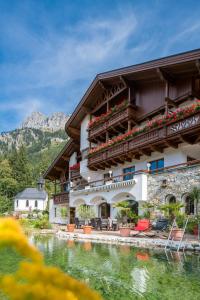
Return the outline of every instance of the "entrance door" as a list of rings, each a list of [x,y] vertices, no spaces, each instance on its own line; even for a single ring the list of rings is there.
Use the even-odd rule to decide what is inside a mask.
[[[110,204],[106,203],[101,203],[103,204],[99,205],[99,214],[102,219],[106,219],[110,217]]]
[[[76,208],[72,207],[70,207],[70,224],[74,224],[75,220],[75,218]]]

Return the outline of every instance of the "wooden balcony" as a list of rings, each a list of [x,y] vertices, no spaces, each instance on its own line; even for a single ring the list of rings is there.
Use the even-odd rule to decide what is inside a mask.
[[[61,192],[63,193],[54,194],[53,196],[54,204],[65,204],[69,203],[69,192]]]
[[[189,144],[194,144],[200,142],[200,114],[199,112],[194,115],[162,127],[157,128],[150,131],[131,138],[129,140],[123,141],[108,148],[104,149],[97,153],[93,153],[88,159],[88,165],[91,170],[95,170],[109,168],[112,166],[116,166],[117,164],[126,162],[126,161],[130,162],[134,159],[140,159],[140,156],[143,155],[150,156],[153,151],[157,151],[162,153],[164,148],[169,147],[177,148],[179,143],[185,142]]]
[[[128,106],[112,115],[108,120],[100,124],[98,124],[90,129],[89,128],[89,133],[88,137],[90,141],[92,141],[97,138],[101,135],[105,133],[107,131],[111,131],[112,133],[113,129],[115,133],[118,128],[119,132],[123,129],[124,131],[124,128],[122,127],[125,122],[126,124],[128,120],[132,120],[132,122],[135,118],[135,108],[131,107],[133,106]]]
[[[70,175],[71,173],[70,177],[72,181],[75,180],[80,179],[81,175],[80,174],[80,167],[76,169],[70,171]]]

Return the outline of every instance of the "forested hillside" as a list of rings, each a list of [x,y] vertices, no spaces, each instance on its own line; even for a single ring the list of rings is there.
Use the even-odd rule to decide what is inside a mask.
[[[45,171],[60,151],[66,142],[68,138],[63,128],[56,131],[48,131],[40,129],[30,128],[21,128],[0,135],[0,214],[13,210],[13,199],[16,194],[27,187],[35,187],[38,179]],[[46,188],[49,193],[53,192],[53,186],[48,182],[46,182]]]

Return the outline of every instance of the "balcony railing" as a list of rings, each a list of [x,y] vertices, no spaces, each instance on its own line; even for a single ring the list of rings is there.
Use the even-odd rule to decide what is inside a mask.
[[[129,106],[130,107],[126,107],[118,112],[117,112],[110,117],[109,120],[106,121],[100,124],[98,124],[90,129],[89,130],[89,139],[92,139],[96,137],[100,134],[101,134],[110,128],[111,128],[119,124],[119,123],[123,123],[129,120],[130,119],[134,119],[135,117],[135,110],[133,107]]]
[[[64,204],[69,203],[69,191],[65,192],[59,193],[58,194],[54,194],[53,198],[54,200],[54,204]]]
[[[79,168],[72,170],[70,170],[71,177],[70,175],[70,177],[72,181],[77,179],[80,178],[80,166]]]
[[[148,172],[145,170],[141,170],[134,172],[126,173],[116,176],[111,176],[110,178],[93,181],[91,181],[83,185],[77,185],[70,189],[70,193],[73,193],[73,195],[77,195],[83,193],[87,194],[91,192],[97,191],[108,190],[118,188],[123,188],[123,187],[136,184],[137,180],[137,176],[142,174],[146,174]]]
[[[105,168],[102,163],[106,162],[106,166],[109,167],[108,164],[113,165],[117,163],[122,163],[129,160],[136,155],[144,155],[142,154],[150,155],[152,151],[156,151],[156,149],[164,149],[170,145],[177,146],[179,143],[184,142],[195,143],[195,140],[197,140],[200,133],[200,114],[199,112],[194,115],[165,126],[154,129],[150,131],[131,138],[101,150],[99,152],[91,154],[88,159],[88,164],[89,168],[94,169],[98,169]]]

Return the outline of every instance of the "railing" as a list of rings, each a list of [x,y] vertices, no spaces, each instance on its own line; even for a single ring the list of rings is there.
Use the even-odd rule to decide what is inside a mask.
[[[64,192],[56,194],[53,196],[54,202],[54,204],[58,204],[69,203],[69,191],[65,192]]]
[[[109,187],[117,187],[118,184],[123,183],[126,185],[131,184],[132,184],[134,179],[135,179],[135,176],[142,174],[146,174],[147,172],[147,170],[140,170],[138,171],[126,173],[116,176],[112,176],[108,178],[94,181],[91,181],[87,183],[79,185],[76,185],[70,188],[72,192],[76,191],[87,190],[104,186],[108,188]]]
[[[90,189],[94,189],[99,187],[114,188],[118,186],[116,185],[122,184],[126,185],[131,184],[135,184],[137,181],[137,176],[140,175],[144,174],[149,175],[162,174],[166,173],[175,172],[179,170],[183,170],[186,168],[192,168],[196,166],[200,166],[200,160],[194,160],[184,163],[177,164],[175,165],[157,169],[152,171],[146,169],[140,170],[133,172],[124,173],[116,176],[110,176],[109,178],[92,181],[82,184],[69,186],[69,190],[66,192],[64,192],[54,195],[54,203],[57,204],[61,203],[65,203],[69,201],[69,192],[87,191]],[[59,186],[63,187],[70,183],[69,182],[65,182],[59,185]]]
[[[70,176],[71,180],[75,180],[79,178],[80,176],[80,166],[79,168],[72,170],[70,170]]]
[[[125,154],[127,154],[131,152],[135,153],[136,152],[140,153],[140,148],[143,147],[143,148],[148,147],[156,143],[161,142],[168,139],[176,137],[179,138],[181,134],[189,133],[197,129],[200,131],[200,113],[198,113],[182,120],[180,120],[166,126],[161,127],[157,128],[145,133],[143,133],[135,137],[130,138],[130,139],[111,146],[107,148],[103,149],[97,153],[93,153],[88,159],[88,166],[91,167],[97,164],[110,159],[120,157]]]
[[[124,109],[117,112],[110,117],[109,120],[99,124],[89,129],[89,139],[90,139],[109,129],[109,127],[112,127],[116,125],[121,122],[127,121],[128,119],[136,117],[135,116],[135,112],[134,108],[130,106],[131,107],[125,107]]]

